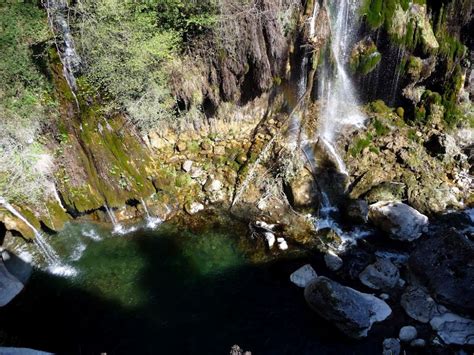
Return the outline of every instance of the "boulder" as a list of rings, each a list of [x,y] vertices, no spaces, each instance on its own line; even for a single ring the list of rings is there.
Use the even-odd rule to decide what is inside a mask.
[[[435,331],[437,331],[438,336],[447,344],[466,345],[474,345],[474,321],[470,319],[461,317],[455,314],[449,313],[444,314],[433,318],[430,322],[430,324]]]
[[[392,262],[387,259],[378,259],[375,263],[367,266],[364,270],[359,276],[359,278],[363,284],[371,288],[376,290],[393,288],[397,285],[400,275],[398,269]]]
[[[392,238],[403,241],[412,241],[420,237],[428,223],[428,217],[427,217],[411,207],[401,202],[381,201],[370,206],[369,213],[369,218],[372,222],[375,225],[384,231],[389,233]]]
[[[313,206],[315,201],[317,198],[317,190],[314,184],[314,178],[308,170],[302,169],[300,173],[295,176],[290,182],[289,184],[285,186],[285,191],[289,201],[293,207],[298,208],[304,208]]]
[[[382,354],[385,355],[399,355],[401,349],[399,340],[394,338],[388,338],[383,341],[383,350]]]
[[[317,275],[314,269],[308,264],[306,264],[294,272],[290,275],[290,281],[299,287],[304,288],[311,282],[317,278]]]
[[[45,352],[27,348],[22,348],[4,347],[0,347],[0,354],[5,355],[51,355],[54,353]]]
[[[323,318],[335,324],[335,326],[348,336],[355,338],[359,338],[367,336],[368,332],[374,323],[384,321],[391,313],[391,308],[383,301],[373,295],[362,293],[356,290],[342,285],[326,277],[318,277],[305,288],[305,298],[309,305],[314,310]]]
[[[437,303],[422,289],[416,286],[411,286],[401,295],[401,305],[407,314],[407,315],[416,320],[423,323],[427,323],[434,317],[442,314],[444,310],[441,306],[440,308]]]
[[[425,284],[436,301],[455,311],[470,314],[474,313],[474,242],[470,240],[465,236],[454,229],[442,230],[420,242],[409,258],[409,269],[413,273]]]
[[[399,332],[399,339],[403,342],[409,342],[413,340],[417,337],[418,334],[416,328],[412,326],[405,326],[401,328]]]
[[[324,255],[324,260],[327,267],[332,271],[337,271],[341,269],[343,265],[343,260],[336,254],[330,251],[328,253]]]
[[[21,282],[8,271],[2,260],[0,260],[0,307],[7,305],[17,294],[21,292],[24,286]]]

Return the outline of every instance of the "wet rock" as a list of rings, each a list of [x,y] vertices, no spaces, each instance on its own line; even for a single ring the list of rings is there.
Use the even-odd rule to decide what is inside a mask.
[[[405,326],[401,328],[399,332],[399,339],[403,342],[409,342],[413,340],[417,337],[418,334],[416,328],[412,326]]]
[[[189,160],[187,160],[183,162],[182,167],[183,171],[188,172],[190,172],[192,168],[193,164],[193,161]]]
[[[363,271],[359,276],[360,279],[363,284],[373,289],[379,290],[380,289],[387,289],[392,288],[396,286],[399,280],[400,275],[397,267],[391,262],[387,259],[378,259],[375,263],[368,266]]]
[[[193,202],[185,204],[185,211],[191,215],[195,214],[204,209],[204,205],[198,202]]]
[[[318,277],[314,269],[308,264],[306,264],[294,272],[290,275],[290,281],[299,287],[304,288],[311,282],[317,278]]]
[[[30,277],[32,273],[33,269],[32,265],[28,262],[19,257],[13,253],[6,251],[8,250],[2,250],[1,257],[6,268],[12,276],[13,276],[24,285],[26,284]]]
[[[401,295],[401,305],[407,314],[407,315],[416,320],[423,323],[428,323],[432,318],[441,314],[443,309],[439,307],[437,303],[432,299],[430,295],[417,286],[411,286]]]
[[[311,308],[328,321],[332,322],[343,332],[350,337],[357,338],[365,337],[373,324],[385,320],[391,313],[391,308],[383,301],[373,295],[362,293],[356,290],[342,285],[325,277],[318,277],[305,288],[305,298]]]
[[[422,348],[426,346],[426,341],[424,339],[418,338],[419,339],[415,339],[410,342],[410,346],[416,348]]]
[[[400,202],[381,201],[370,206],[369,213],[369,219],[378,227],[384,231],[390,233],[390,236],[394,239],[405,241],[412,241],[420,237],[428,223],[428,217],[420,213],[416,210],[409,206]]]
[[[20,293],[24,286],[21,282],[8,271],[2,260],[0,260],[0,308],[6,305],[19,293]]]
[[[399,340],[394,338],[388,338],[383,341],[383,350],[382,354],[385,355],[399,355],[401,349]]]
[[[328,253],[324,255],[324,260],[327,267],[332,271],[337,271],[341,269],[343,265],[343,260],[336,254],[330,251]]]
[[[454,229],[441,231],[420,242],[415,250],[411,255],[409,261],[410,270],[425,284],[435,299],[440,303],[451,309],[464,313],[474,313],[474,242],[470,240],[465,236]]]
[[[364,200],[350,200],[345,208],[345,212],[349,220],[355,223],[367,223],[368,219],[369,208],[368,203]]]
[[[450,313],[446,313],[433,319],[429,322],[433,329],[437,331],[438,336],[447,344],[466,345],[474,345],[474,321],[470,319],[461,317],[455,314]]]

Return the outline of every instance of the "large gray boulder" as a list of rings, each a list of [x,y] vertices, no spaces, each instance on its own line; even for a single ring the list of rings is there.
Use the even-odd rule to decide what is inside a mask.
[[[396,286],[400,277],[398,268],[388,259],[379,259],[373,264],[368,265],[359,276],[360,279],[363,284],[373,289],[379,290],[382,289],[388,289],[392,288]]]
[[[7,305],[18,293],[20,293],[24,286],[21,282],[8,271],[4,264],[2,259],[0,259],[0,307]]]
[[[428,217],[420,213],[413,208],[401,202],[383,201],[371,205],[369,209],[369,218],[372,222],[375,225],[385,232],[389,233],[391,238],[404,241],[412,241],[420,237],[428,223]]]
[[[416,320],[423,323],[428,323],[433,318],[440,315],[445,312],[444,307],[438,305],[429,294],[419,287],[415,286],[409,286],[401,296],[401,305],[407,314],[407,315]]]
[[[437,331],[438,335],[446,344],[467,345],[474,345],[474,321],[470,319],[461,317],[451,313],[446,313],[432,319],[430,323],[433,329]]]
[[[441,231],[420,242],[414,252],[410,255],[409,262],[409,269],[427,287],[434,299],[448,308],[463,313],[470,314],[474,314],[474,242],[470,240],[465,236],[454,229]]]
[[[367,336],[368,332],[374,323],[383,321],[392,313],[391,308],[382,300],[372,295],[363,293],[351,288],[342,285],[326,277],[318,277],[304,289],[305,298],[309,305],[314,310],[323,318],[335,324],[335,326],[348,336],[355,338],[359,338]]]

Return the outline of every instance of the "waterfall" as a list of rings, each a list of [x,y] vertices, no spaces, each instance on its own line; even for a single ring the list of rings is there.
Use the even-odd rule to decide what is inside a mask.
[[[72,93],[76,101],[77,106],[79,107],[76,95],[77,87],[75,75],[80,69],[81,65],[81,59],[77,53],[75,46],[74,41],[67,18],[68,14],[68,6],[65,0],[43,0],[43,4],[47,12],[49,24],[54,36],[56,48],[63,67],[63,74]]]
[[[149,211],[145,201],[143,198],[141,198],[141,202],[146,214],[146,224],[147,228],[153,229],[163,222],[161,218],[152,216]]]
[[[346,64],[357,29],[357,12],[359,0],[345,0],[343,1],[336,1],[329,9],[337,9],[337,13],[333,15],[330,11],[331,27],[331,41],[330,48],[334,62],[334,68],[327,62],[323,64],[323,68],[319,79],[320,97],[322,108],[319,133],[330,145],[334,145],[334,141],[339,133],[347,126],[351,126],[360,128],[364,126],[366,118],[362,112],[358,109],[358,102],[353,84],[346,69]]]
[[[122,225],[118,223],[118,222],[114,214],[107,204],[105,204],[105,209],[113,226],[113,233],[116,234],[124,234],[126,233]]]
[[[0,204],[4,206],[10,213],[25,223],[33,232],[35,236],[34,242],[40,252],[43,256],[48,265],[48,270],[54,274],[65,276],[75,276],[77,273],[75,269],[67,265],[63,265],[59,256],[54,250],[52,246],[49,244],[40,231],[33,226],[26,218],[9,203],[2,197],[0,197]]]

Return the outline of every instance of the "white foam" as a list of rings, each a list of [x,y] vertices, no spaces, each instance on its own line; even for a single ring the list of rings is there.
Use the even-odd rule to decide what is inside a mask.
[[[66,277],[73,277],[77,276],[78,272],[75,268],[70,266],[61,264],[56,264],[58,265],[52,265],[47,268],[48,271],[52,274],[57,276]]]
[[[91,229],[82,231],[82,235],[92,240],[97,242],[102,240],[102,238],[95,230],[91,228]]]

